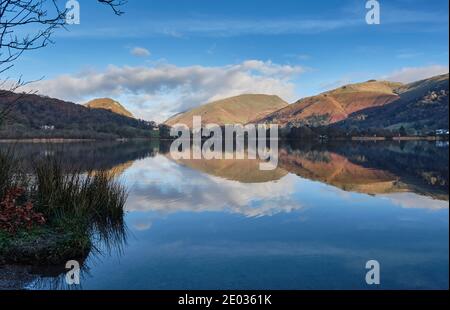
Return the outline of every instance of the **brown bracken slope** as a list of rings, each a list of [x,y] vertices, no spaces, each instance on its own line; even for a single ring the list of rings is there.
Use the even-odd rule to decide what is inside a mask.
[[[395,90],[403,84],[384,81],[377,81],[373,80],[367,82],[355,84],[347,85],[331,91],[326,92],[316,96],[305,98],[280,110],[261,118],[255,118],[250,122],[259,123],[276,123],[280,125],[285,125],[289,124],[298,125],[309,125],[313,126],[334,124],[347,118],[353,113],[369,108],[383,106],[397,100],[399,97]]]
[[[209,103],[183,113],[176,115],[165,122],[166,125],[172,126],[176,124],[184,124],[191,128],[192,128],[193,118],[195,116],[201,116],[203,124],[216,124],[220,125],[233,124],[245,124],[255,118],[262,118],[273,112],[286,107],[288,104],[279,97],[271,95],[249,94],[228,98],[210,103]]]

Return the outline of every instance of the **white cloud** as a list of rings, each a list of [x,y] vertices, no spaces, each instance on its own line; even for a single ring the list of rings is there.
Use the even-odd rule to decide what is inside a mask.
[[[247,217],[254,217],[271,216],[281,213],[288,213],[303,209],[311,208],[307,193],[316,192],[324,198],[343,202],[338,205],[345,205],[348,201],[372,199],[368,195],[344,191],[331,185],[300,178],[294,174],[278,175],[273,181],[248,183],[225,179],[208,173],[215,171],[209,169],[221,166],[209,165],[206,160],[200,167],[208,166],[208,169],[200,170],[180,164],[163,155],[157,155],[156,157],[135,161],[132,167],[125,172],[123,179],[132,187],[126,206],[127,212],[149,212],[146,216],[142,215],[131,223],[137,229],[149,229],[156,214],[165,215],[183,212],[225,212],[243,215]],[[412,193],[393,193],[391,194],[375,195],[381,199],[385,199],[393,204],[406,208],[415,208],[435,210],[443,210],[448,209],[448,201],[438,200]],[[215,172],[224,172],[220,169]]]
[[[133,167],[126,172],[126,179],[133,184],[133,189],[130,193],[126,208],[127,212],[146,212],[166,215],[181,212],[226,212],[243,215],[247,217],[255,217],[270,216],[280,213],[288,213],[303,208],[293,195],[296,191],[295,184],[300,181],[293,175],[285,175],[275,182],[255,183],[241,183],[206,174],[179,164],[164,156],[159,155],[154,158],[148,158],[134,163]],[[142,230],[145,226],[139,225]],[[140,222],[134,224],[144,224]]]
[[[38,90],[40,94],[76,102],[83,102],[94,97],[104,96],[117,98],[138,117],[151,120],[162,121],[174,114],[210,101],[247,93],[273,94],[278,95],[288,101],[296,100],[293,78],[306,70],[302,67],[296,66],[275,64],[270,61],[249,60],[238,64],[212,67],[200,66],[200,65],[184,67],[168,64],[159,64],[152,67],[110,66],[101,72],[92,71],[80,73],[73,75],[62,75],[50,80],[39,81],[28,86],[29,89]]]
[[[438,200],[423,196],[413,193],[392,193],[394,194],[377,195],[380,197],[388,198],[391,202],[404,208],[417,208],[419,209],[424,208],[432,210],[443,210],[448,209],[449,206],[448,201],[442,200]]]
[[[148,57],[152,54],[151,53],[148,49],[141,47],[135,47],[131,50],[131,54],[138,57]]]
[[[429,65],[431,66],[417,67],[407,67],[393,72],[387,75],[382,77],[382,79],[392,81],[405,83],[409,83],[421,80],[432,77],[438,75],[444,74],[449,72],[449,67],[440,65]]]

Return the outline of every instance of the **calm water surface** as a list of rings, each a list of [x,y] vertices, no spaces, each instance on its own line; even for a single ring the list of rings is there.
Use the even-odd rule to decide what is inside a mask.
[[[445,142],[376,143],[372,142],[320,145],[286,144],[281,148],[278,170],[267,172],[258,171],[258,162],[249,160],[175,161],[167,153],[165,144],[143,143],[23,144],[15,145],[17,152],[26,159],[41,156],[58,156],[91,168],[108,169],[128,187],[130,193],[126,208],[127,242],[90,255],[84,265],[82,289],[374,289],[365,283],[366,261],[377,260],[381,265],[381,284],[378,289],[448,289],[449,259],[448,146]],[[64,288],[59,277],[41,275],[27,285],[29,289]]]

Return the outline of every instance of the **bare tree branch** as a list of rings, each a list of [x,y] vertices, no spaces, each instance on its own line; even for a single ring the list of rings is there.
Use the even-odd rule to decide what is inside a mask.
[[[68,11],[65,6],[66,0],[0,0],[0,75],[11,69],[24,52],[40,49],[45,47],[52,43],[51,37],[56,29],[65,28],[66,18]],[[16,96],[9,96],[10,92],[15,92],[21,87],[30,82],[23,82],[21,77],[17,82],[11,82],[9,78],[4,78],[0,76],[0,99],[3,103],[0,109],[0,125],[6,116],[11,110],[13,105],[20,99]],[[121,15],[124,13],[120,8],[128,1],[124,0],[96,0],[101,4],[105,5],[111,8],[115,15]],[[5,103],[5,97],[14,99]]]
[[[124,12],[120,10],[120,6],[121,7],[127,3],[127,1],[125,0],[98,0],[99,2],[107,5],[111,7],[115,14],[120,16],[124,14]]]

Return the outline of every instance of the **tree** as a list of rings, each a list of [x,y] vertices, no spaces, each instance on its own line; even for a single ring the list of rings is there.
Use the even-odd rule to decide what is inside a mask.
[[[55,30],[61,28],[65,28],[66,16],[68,10],[65,6],[66,1],[52,0],[0,0],[0,74],[2,75],[14,66],[14,62],[25,52],[35,50],[46,47],[50,43],[52,43],[51,38]],[[20,78],[16,81],[12,81],[7,77],[0,77],[0,100],[11,97],[9,92],[15,92],[22,86],[27,83]],[[111,8],[116,15],[121,15],[124,13],[120,9],[126,2],[126,0],[96,0],[101,4],[105,5]],[[7,115],[11,110],[13,105],[21,97],[13,96],[14,99],[10,102],[3,102],[3,106],[0,109],[0,126]]]

